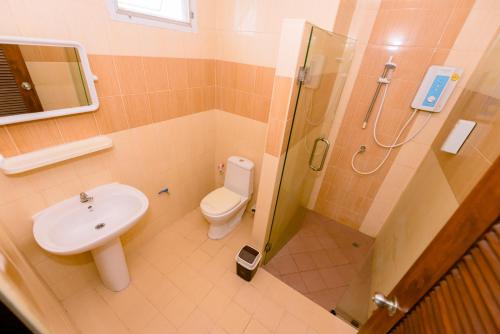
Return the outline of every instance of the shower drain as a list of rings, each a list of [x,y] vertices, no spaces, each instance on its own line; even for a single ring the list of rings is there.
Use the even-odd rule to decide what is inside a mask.
[[[100,223],[94,226],[96,227],[93,227],[97,230],[102,229],[104,226],[105,228],[105,223]]]

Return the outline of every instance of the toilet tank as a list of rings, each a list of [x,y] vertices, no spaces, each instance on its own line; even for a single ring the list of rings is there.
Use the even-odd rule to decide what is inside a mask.
[[[250,197],[253,192],[253,186],[254,164],[253,162],[245,158],[237,156],[232,156],[228,158],[227,165],[224,187],[236,193],[246,197]]]

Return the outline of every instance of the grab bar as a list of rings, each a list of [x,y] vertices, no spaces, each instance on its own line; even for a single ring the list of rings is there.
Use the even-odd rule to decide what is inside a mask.
[[[309,166],[311,170],[316,171],[320,171],[323,169],[326,158],[326,156],[330,146],[330,143],[326,138],[320,137],[315,140],[312,152],[311,153],[309,161]],[[326,145],[321,162],[319,167],[314,167],[313,162],[317,146],[320,141],[325,143]]]

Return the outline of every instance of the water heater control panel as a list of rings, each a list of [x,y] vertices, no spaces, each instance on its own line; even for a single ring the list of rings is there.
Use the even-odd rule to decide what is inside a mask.
[[[437,66],[432,65],[428,70],[416,95],[411,105],[412,108],[431,112],[440,112],[454,89],[463,72],[463,69],[455,67]]]

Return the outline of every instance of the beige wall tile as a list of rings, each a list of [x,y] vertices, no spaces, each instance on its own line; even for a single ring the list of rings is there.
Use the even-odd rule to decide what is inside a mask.
[[[292,79],[287,77],[280,77],[276,76],[274,81],[273,94],[271,102],[270,117],[272,119],[280,120],[284,121],[294,116],[288,113],[289,107],[291,88],[292,90]]]
[[[152,118],[153,122],[159,122],[164,121],[171,118],[169,107],[170,91],[163,91],[161,92],[156,92],[148,94],[150,106],[151,108]]]
[[[44,120],[32,122],[27,122],[9,125],[8,124],[7,129],[20,152],[24,153],[43,148],[56,145],[63,143],[63,139],[55,121],[56,120]]]
[[[176,90],[185,89],[189,88],[188,75],[188,61],[185,59],[177,58],[173,58],[168,60],[168,71],[170,83],[170,88]]]
[[[99,97],[105,96],[109,96],[118,95],[121,93],[116,72],[115,69],[115,65],[112,56],[102,55],[89,55],[89,60],[92,71],[98,78],[95,84],[97,92]]]
[[[235,108],[234,112],[239,115],[249,118],[252,118],[253,115],[252,104],[253,95],[252,94],[241,91],[236,91],[235,100],[236,100],[235,104]]]
[[[230,88],[223,88],[220,90],[221,96],[221,109],[225,111],[227,111],[231,113],[236,113],[236,92],[234,89]]]
[[[274,119],[270,119],[268,125],[266,144],[266,148],[265,152],[274,156],[278,158],[281,154],[285,132],[286,125],[286,121]]]
[[[204,87],[202,92],[203,96],[203,110],[208,110],[216,108],[216,87],[214,86],[207,86],[209,87]]]
[[[96,121],[93,113],[83,113],[85,114],[76,115],[65,117],[57,118],[56,121],[58,127],[61,133],[64,142],[68,142],[76,140],[79,140],[95,136],[97,136],[99,133]]]
[[[274,68],[264,67],[258,66],[256,70],[255,88],[254,92],[259,95],[269,98],[271,98],[273,86],[275,72]]]
[[[470,12],[471,7],[459,7],[454,9],[450,17],[447,25],[439,42],[439,48],[452,48],[454,43],[460,32],[466,19]]]
[[[3,127],[0,127],[0,154],[1,154],[6,157],[15,155],[19,153],[16,147],[5,126],[1,126]]]
[[[100,133],[104,134],[118,131],[123,130],[129,128],[128,118],[125,111],[123,102],[121,96],[115,96],[111,97],[105,97],[101,98],[100,102],[100,106],[99,110],[95,113],[95,117],[97,122]]]
[[[124,95],[123,98],[124,103],[125,111],[127,115],[130,127],[135,127],[144,125],[152,123],[152,115],[150,106],[148,96],[147,94],[138,94],[136,95]]]
[[[345,36],[349,36],[349,30],[353,17],[356,7],[356,1],[345,0],[341,0],[338,9],[333,30],[334,32]]]
[[[261,122],[267,123],[268,121],[270,109],[271,102],[270,98],[265,97],[258,95],[254,95],[252,98],[252,118]]]
[[[206,62],[202,59],[188,59],[187,62],[188,81],[188,85],[190,88],[197,87],[202,87],[208,84],[208,73],[205,73],[206,68],[205,67]]]
[[[216,60],[216,84],[221,87],[232,88],[236,87],[236,63],[222,61]]]
[[[154,92],[167,90],[170,88],[168,74],[168,59],[159,57],[143,57],[142,60],[144,65],[146,85],[148,92]]]
[[[216,61],[213,59],[204,59],[204,85],[209,86],[214,86],[216,83]]]
[[[236,66],[236,83],[235,88],[238,90],[243,91],[247,93],[251,93],[255,91],[256,70],[256,66],[238,63]]]
[[[189,90],[185,89],[186,90],[172,90],[170,94],[169,107],[172,117],[181,117],[187,115],[189,112]]]
[[[199,87],[195,87],[197,88],[191,88],[188,90],[188,94],[189,106],[188,104],[189,113],[194,113],[203,111],[208,109],[205,109],[204,92],[203,88]]]
[[[339,178],[330,173],[326,173],[319,193],[317,209],[331,218],[353,226],[360,226],[372,203],[374,196],[385,178],[399,151],[395,150],[382,169],[375,174],[367,176],[355,183],[345,182],[356,177],[350,166],[352,155],[362,145],[366,145],[369,149],[355,161],[359,169],[368,170],[374,167],[383,157],[385,150],[378,148],[371,137],[373,123],[369,123],[369,132],[360,127],[376,86],[376,80],[389,56],[393,56],[393,61],[398,65],[389,88],[383,114],[377,130],[381,141],[387,143],[391,141],[411,111],[409,106],[421,79],[429,65],[444,64],[449,52],[470,11],[467,6],[446,11],[445,16],[441,13],[444,3],[431,7],[427,2],[420,2],[410,5],[383,1],[377,14],[359,70],[346,107],[345,115],[340,125],[333,149],[337,154],[331,156],[328,165],[329,170],[341,170],[347,177]],[[427,151],[427,145],[409,144],[413,150],[401,151],[404,165],[416,168]],[[430,30],[442,32],[436,36]],[[369,197],[364,189],[370,189]],[[350,196],[340,196],[346,193]],[[350,9],[344,8],[348,13]],[[453,3],[450,8],[455,8]]]
[[[116,56],[112,59],[114,60],[117,76],[121,91],[122,94],[138,94],[146,92],[146,82],[144,69],[143,62],[143,57],[123,56]]]

